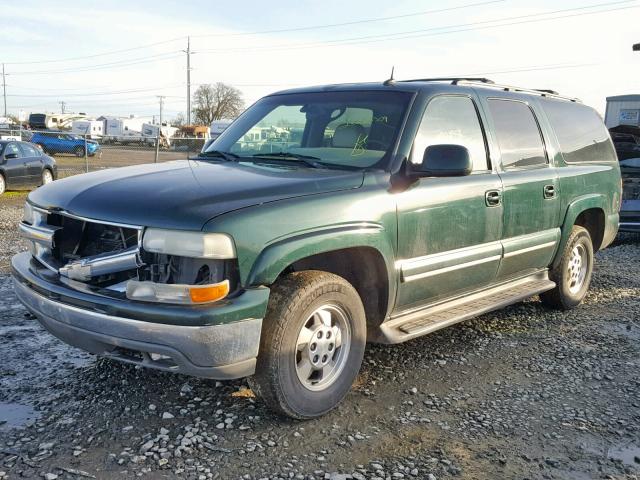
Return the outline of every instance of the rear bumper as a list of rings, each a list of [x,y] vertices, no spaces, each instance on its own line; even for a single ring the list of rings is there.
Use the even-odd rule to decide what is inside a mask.
[[[619,228],[619,232],[640,232],[640,222],[620,222]]]
[[[61,301],[60,286],[45,281],[32,270],[33,265],[30,254],[17,254],[12,260],[15,292],[18,298],[50,333],[71,345],[95,354],[106,356],[121,361],[158,369],[206,378],[221,379],[240,378],[254,373],[260,338],[262,318],[244,318],[226,323],[195,325],[181,325],[153,322],[104,313],[109,309],[96,307],[85,308]],[[233,305],[229,302],[223,307],[207,307],[213,314],[206,317],[215,320],[216,308],[225,320]],[[259,296],[254,296],[254,301],[267,303],[268,289]],[[133,304],[139,303],[142,311],[144,304],[140,302],[127,302]],[[181,307],[187,314],[190,307]],[[74,290],[69,289],[68,295],[74,295]],[[173,315],[180,312],[174,308]]]
[[[640,232],[640,201],[636,200],[628,201],[629,200],[623,202],[622,209],[620,213],[620,220],[619,231],[624,232]]]

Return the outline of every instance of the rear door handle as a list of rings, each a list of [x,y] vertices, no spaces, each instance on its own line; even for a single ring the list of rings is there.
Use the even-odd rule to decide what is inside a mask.
[[[543,190],[543,194],[545,199],[550,199],[555,197],[555,189],[554,185],[545,185]]]
[[[485,193],[485,200],[486,206],[490,207],[499,206],[501,203],[501,194],[499,190],[490,190]]]

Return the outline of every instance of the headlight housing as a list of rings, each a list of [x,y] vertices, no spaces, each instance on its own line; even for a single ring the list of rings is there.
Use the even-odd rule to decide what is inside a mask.
[[[220,259],[231,259],[236,258],[236,254],[234,242],[230,236],[222,233],[212,233],[157,229],[155,228],[149,228],[145,230],[143,238],[143,249],[148,252],[195,258]]]
[[[126,297],[132,300],[176,304],[201,304],[219,301],[225,298],[236,285],[234,270],[236,252],[233,240],[228,234],[146,228],[142,238],[142,258],[145,265],[138,273],[138,280],[132,279],[127,282]]]
[[[172,284],[161,284],[152,282],[131,280],[127,283],[126,292],[127,298],[134,300],[163,303],[180,304],[197,304],[213,302],[223,299],[229,294],[229,281],[225,280],[216,284],[196,285]]]

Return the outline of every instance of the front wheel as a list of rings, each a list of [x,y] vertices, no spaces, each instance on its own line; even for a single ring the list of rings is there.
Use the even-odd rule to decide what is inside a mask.
[[[315,271],[305,271],[290,274],[282,278],[272,287],[269,305],[263,324],[260,348],[255,375],[249,379],[251,387],[272,409],[291,418],[308,419],[323,415],[338,405],[350,389],[359,371],[364,354],[366,337],[366,323],[364,309],[360,298],[354,287],[341,277],[330,273]]]
[[[558,265],[550,271],[550,278],[557,284],[554,289],[540,295],[542,302],[551,307],[563,310],[568,310],[580,304],[586,295],[590,284],[594,263],[594,255],[593,246],[590,234],[584,227],[574,225]]]
[[[84,148],[82,147],[77,147],[74,151],[75,156],[78,157],[83,157],[84,155]]]
[[[6,190],[6,183],[5,178],[1,173],[0,176],[0,195],[2,195]]]

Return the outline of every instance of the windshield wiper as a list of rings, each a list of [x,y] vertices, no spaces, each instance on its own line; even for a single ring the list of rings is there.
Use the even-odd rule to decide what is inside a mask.
[[[312,156],[299,154],[288,152],[277,152],[273,153],[260,153],[252,155],[252,157],[257,158],[265,158],[292,159],[299,162],[304,164],[313,168],[327,168],[327,165],[321,162],[320,163],[320,158]]]
[[[197,157],[210,157],[221,158],[227,161],[234,162],[239,160],[239,156],[233,153],[229,152],[222,151],[216,150],[212,150],[210,151],[200,152]]]

